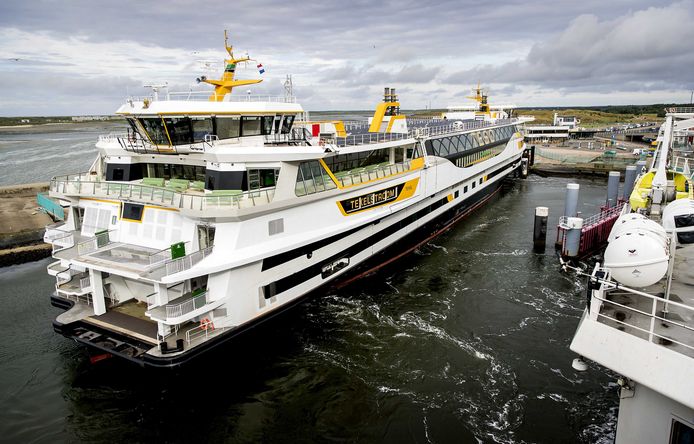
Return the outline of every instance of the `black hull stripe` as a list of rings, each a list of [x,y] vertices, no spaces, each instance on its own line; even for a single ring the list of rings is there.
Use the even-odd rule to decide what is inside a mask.
[[[369,237],[326,259],[264,286],[263,291],[266,299],[286,291],[320,274],[323,267],[345,257],[352,257],[397,232],[415,223],[420,219],[449,203],[448,198],[444,197],[413,214],[393,224]],[[413,232],[409,237],[416,239],[419,235],[419,230],[426,231],[431,222],[439,221],[436,225],[447,225],[453,222],[460,214],[476,204],[496,190],[499,183],[495,183],[457,204]]]
[[[306,255],[326,246],[336,242],[357,232],[373,224],[378,224],[386,218],[393,216],[393,213],[372,222],[367,223],[344,232],[339,233],[324,239],[263,259],[261,271],[265,271],[302,256]],[[495,170],[487,175],[488,180],[501,173],[512,165],[510,163]],[[470,177],[452,186],[454,188],[459,186],[470,179]],[[400,211],[406,210],[402,208]]]

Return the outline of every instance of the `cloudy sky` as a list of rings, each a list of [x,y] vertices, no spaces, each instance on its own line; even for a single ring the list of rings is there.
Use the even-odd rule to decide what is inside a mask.
[[[223,59],[223,29],[228,29],[237,57],[247,52],[265,66],[264,82],[251,88],[254,94],[281,93],[284,76],[292,74],[297,98],[309,110],[346,109],[370,109],[379,101],[384,85],[397,88],[403,108],[441,107],[463,102],[477,80],[487,87],[493,102],[511,102],[525,106],[554,106],[688,102],[694,85],[694,0],[593,0],[549,1],[541,0],[377,1],[300,1],[247,0],[201,1],[2,0],[0,7],[0,115],[63,115],[112,113],[128,95],[144,95],[146,83],[168,82],[171,91],[202,89],[193,80],[200,75],[214,76],[217,71],[207,72],[206,61],[219,62]],[[258,72],[254,64],[238,71],[237,78],[257,78]]]

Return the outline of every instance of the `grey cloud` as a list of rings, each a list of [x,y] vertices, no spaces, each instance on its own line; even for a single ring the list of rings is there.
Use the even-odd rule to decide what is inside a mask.
[[[478,78],[493,83],[531,84],[575,91],[628,91],[658,80],[657,88],[685,88],[692,85],[691,73],[694,69],[694,26],[694,7],[691,1],[658,8],[653,7],[625,15],[614,20],[602,21],[592,15],[583,15],[576,18],[564,32],[532,47],[526,58],[496,66],[480,66],[473,69],[454,73],[446,78],[445,82],[453,84],[468,84]]]

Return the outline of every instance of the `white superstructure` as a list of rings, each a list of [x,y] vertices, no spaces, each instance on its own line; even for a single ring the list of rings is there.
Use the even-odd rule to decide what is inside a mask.
[[[306,121],[306,113],[293,97],[239,97],[238,101],[228,94],[238,81],[232,79],[236,60],[231,56],[225,65],[233,74],[220,80],[201,79],[216,86],[216,93],[199,101],[195,95],[159,94],[160,98],[131,99],[117,111],[131,124],[128,133],[102,136],[97,144],[99,153],[90,171],[52,179],[49,194],[66,206],[67,222],[47,228],[45,239],[53,244],[55,261],[47,269],[57,279],[53,304],[68,310],[54,322],[56,330],[96,349],[150,366],[174,366],[265,319],[315,289],[348,273],[353,277],[388,261],[394,251],[407,251],[435,236],[493,195],[504,177],[519,170],[526,149],[515,119],[484,121],[413,121],[408,131],[368,131],[366,125]],[[378,123],[400,105],[392,101],[381,104],[373,118]]]
[[[662,443],[681,444],[691,442],[694,437],[694,290],[694,277],[691,272],[691,264],[694,259],[694,201],[692,191],[691,171],[686,159],[678,159],[671,149],[671,132],[694,122],[694,110],[672,109],[667,114],[653,168],[639,176],[624,212],[613,228],[603,264],[597,264],[589,279],[588,304],[571,344],[573,351],[610,369],[620,375],[618,379],[620,404],[616,436],[617,444]],[[634,213],[649,215],[651,221]],[[633,287],[641,281],[644,288]]]

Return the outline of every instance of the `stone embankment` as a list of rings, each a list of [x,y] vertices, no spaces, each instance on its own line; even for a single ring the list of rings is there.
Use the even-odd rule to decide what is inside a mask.
[[[40,210],[36,200],[37,193],[47,191],[49,183],[35,183],[3,187],[0,187],[0,266],[6,266],[41,259],[51,255],[51,246],[43,242],[44,227],[53,221],[47,214]]]

